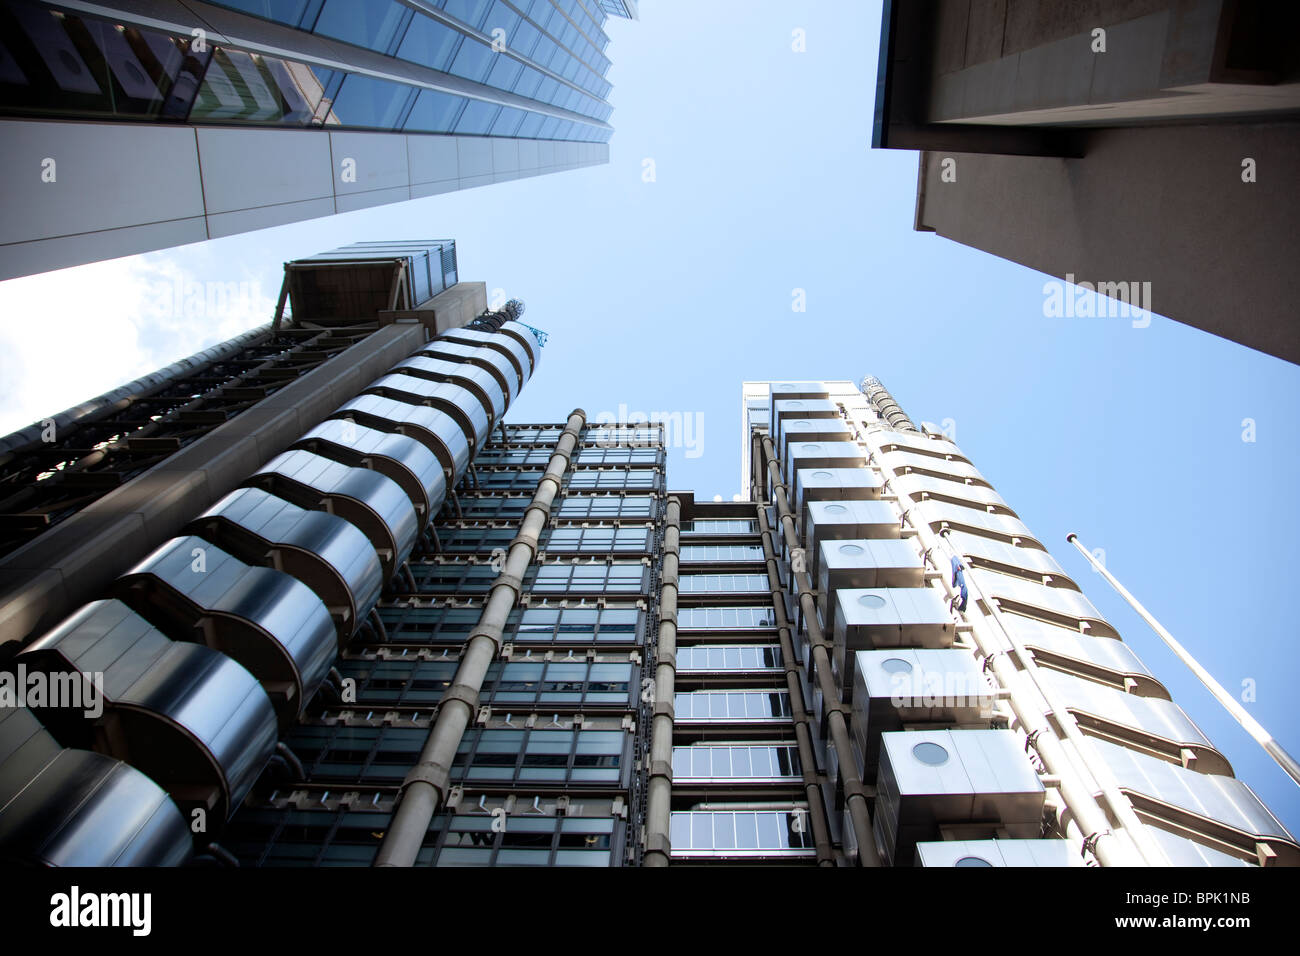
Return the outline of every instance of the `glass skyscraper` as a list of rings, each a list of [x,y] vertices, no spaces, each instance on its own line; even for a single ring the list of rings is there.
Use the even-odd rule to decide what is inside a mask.
[[[0,157],[7,168],[28,170],[32,176],[9,177],[0,195],[7,216],[0,230],[0,279],[482,185],[607,162],[610,134],[607,17],[636,17],[635,3],[576,0],[235,0],[209,3],[87,4],[2,0],[0,15]]]
[[[599,424],[580,407],[548,423],[505,423],[506,412],[538,370],[546,334],[524,323],[521,302],[488,311],[484,285],[458,279],[452,242],[361,243],[287,265],[286,307],[271,324],[0,441],[0,860],[85,865],[217,863],[246,866],[665,866],[747,864],[846,866],[1243,866],[1300,864],[1300,846],[956,444],[929,423],[915,423],[879,381],[745,382],[742,393],[744,500],[705,503],[669,484],[663,424]]]

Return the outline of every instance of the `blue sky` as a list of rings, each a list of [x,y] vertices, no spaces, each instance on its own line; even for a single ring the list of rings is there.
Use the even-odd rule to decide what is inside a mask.
[[[917,154],[869,149],[880,4],[775,0],[644,0],[641,22],[609,21],[614,136],[610,165],[481,188],[0,284],[0,431],[13,429],[268,319],[284,261],[364,239],[451,237],[457,240],[461,275],[527,301],[525,320],[551,334],[541,367],[509,415],[513,421],[560,421],[577,404],[593,416],[620,408],[701,415],[700,455],[676,448],[668,463],[671,486],[731,498],[738,481],[740,383],[744,380],[881,378],[914,420],[953,420],[957,442],[1257,792],[1299,834],[1300,792],[1064,539],[1073,530],[1231,692],[1255,681],[1250,711],[1293,753],[1300,753],[1295,687],[1300,681],[1290,553],[1300,522],[1295,476],[1300,470],[1300,368],[1158,317],[1141,329],[1125,318],[1045,318],[1044,275],[912,228]],[[140,317],[140,291],[179,275],[205,281],[256,281],[262,293],[247,311],[216,320]],[[791,311],[794,289],[806,290],[807,312]],[[806,53],[792,51],[793,30],[806,30]],[[53,342],[46,331],[57,321],[71,330]],[[1255,442],[1242,441],[1245,418],[1255,422]],[[646,158],[654,160],[655,182],[642,180]]]

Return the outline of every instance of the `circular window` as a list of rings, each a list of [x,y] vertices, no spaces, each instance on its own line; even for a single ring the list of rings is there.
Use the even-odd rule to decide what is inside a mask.
[[[858,601],[862,606],[873,609],[877,609],[885,607],[887,603],[886,599],[877,594],[866,594],[859,597]]]
[[[954,865],[957,867],[993,867],[993,864],[982,858],[974,856],[967,856],[957,860]]]
[[[821,445],[814,443],[803,443],[801,446],[801,450],[806,453],[814,452],[818,452],[822,450]]]
[[[840,553],[848,555],[857,555],[863,553],[863,548],[855,544],[844,544],[839,547]]]
[[[788,407],[802,407],[803,402],[799,400],[790,400],[786,402]]]
[[[848,509],[844,506],[839,504],[830,504],[826,506],[825,511],[829,514],[841,514],[847,512]]]
[[[813,473],[813,477],[820,479],[829,479],[833,477],[832,473],[828,471],[820,470]]]
[[[931,742],[922,742],[912,747],[912,752],[916,759],[927,765],[936,766],[944,764],[949,758],[947,750],[939,744]]]
[[[808,428],[812,426],[812,422],[805,420],[798,420],[790,424],[799,428]]]
[[[908,661],[898,658],[888,658],[881,663],[882,669],[889,673],[910,673],[913,669],[912,665]]]

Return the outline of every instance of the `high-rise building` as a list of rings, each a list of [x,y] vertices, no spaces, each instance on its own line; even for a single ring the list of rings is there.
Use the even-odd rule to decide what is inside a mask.
[[[389,203],[608,162],[608,16],[636,17],[636,4],[617,0],[164,0],[147,4],[2,0],[0,15],[0,163],[11,172],[0,186],[0,280]]]
[[[0,858],[53,864],[434,865],[650,866],[743,863],[892,866],[1300,864],[1300,847],[955,444],[929,424],[915,424],[878,381],[752,382],[742,386],[744,500],[705,502],[668,484],[663,424],[602,424],[577,407],[562,421],[508,425],[502,417],[536,370],[546,335],[520,322],[521,303],[488,312],[482,285],[458,281],[450,242],[362,244],[288,265],[285,312],[264,328],[4,440],[5,554],[0,583]]]
[[[1130,306],[1153,312],[1293,362],[1300,361],[1300,335],[1294,304],[1300,296],[1294,223],[1300,215],[1300,198],[1292,186],[1300,169],[1300,47],[1292,41],[1300,22],[1295,4],[1204,0],[1079,3],[1066,0],[884,0],[872,145],[920,152],[914,227],[991,253],[1107,296],[1106,317],[1127,316]],[[1076,315],[1059,297],[1044,306],[1054,315]],[[1086,298],[1077,315],[1093,316],[1092,298],[1066,289],[1069,299]]]

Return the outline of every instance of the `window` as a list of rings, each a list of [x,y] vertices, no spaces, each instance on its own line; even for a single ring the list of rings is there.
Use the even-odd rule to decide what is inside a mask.
[[[787,744],[767,745],[702,745],[674,747],[672,761],[674,782],[703,782],[720,780],[742,782],[772,782],[800,778],[802,773],[796,746]]]
[[[674,702],[676,720],[693,722],[714,721],[759,722],[788,720],[791,714],[788,693],[783,691],[755,690],[707,690],[676,693]]]
[[[416,13],[397,51],[397,57],[437,70],[445,72],[452,61],[464,35],[447,25]]]
[[[760,574],[682,574],[679,580],[679,588],[682,593],[753,593],[770,591],[771,587],[766,575]]]
[[[349,74],[344,80],[333,105],[333,113],[343,125],[355,127],[371,127],[383,129],[395,128],[410,98],[416,92],[413,88],[358,74]]]
[[[568,487],[575,490],[598,489],[653,489],[659,486],[659,476],[657,472],[647,469],[625,469],[607,470],[581,469],[570,472]]]
[[[542,538],[542,549],[548,553],[581,552],[607,553],[612,552],[635,552],[650,553],[652,530],[647,527],[620,527],[599,526],[595,527],[566,527],[554,529]]]
[[[647,569],[639,562],[634,563],[586,564],[557,563],[544,565],[538,569],[529,589],[534,593],[560,592],[639,593],[647,582]]]
[[[672,857],[714,857],[755,858],[769,856],[815,856],[811,830],[806,818],[806,811],[793,808],[789,810],[757,811],[679,811],[671,813],[670,836]]]
[[[677,672],[751,671],[776,670],[782,667],[780,646],[776,644],[746,645],[697,645],[679,648],[677,652]]]
[[[764,552],[760,545],[687,545],[680,548],[680,561],[687,562],[764,561]]]
[[[757,534],[757,525],[755,519],[697,519],[692,521],[684,522],[681,531],[685,533],[731,534]]]
[[[557,514],[560,519],[579,519],[589,517],[653,517],[657,512],[657,500],[650,497],[628,496],[609,496],[568,496],[560,504]]]
[[[640,612],[635,608],[557,608],[532,607],[511,613],[519,616],[508,624],[507,633],[514,642],[522,644],[542,643],[579,644],[591,642],[633,644],[638,643]]]
[[[369,0],[365,3],[357,3],[353,0],[327,0],[316,22],[314,32],[383,53],[387,51],[396,36],[397,30],[409,9],[394,0]]]
[[[776,627],[774,611],[771,607],[708,607],[706,608],[680,608],[678,612],[678,630],[739,630]]]

